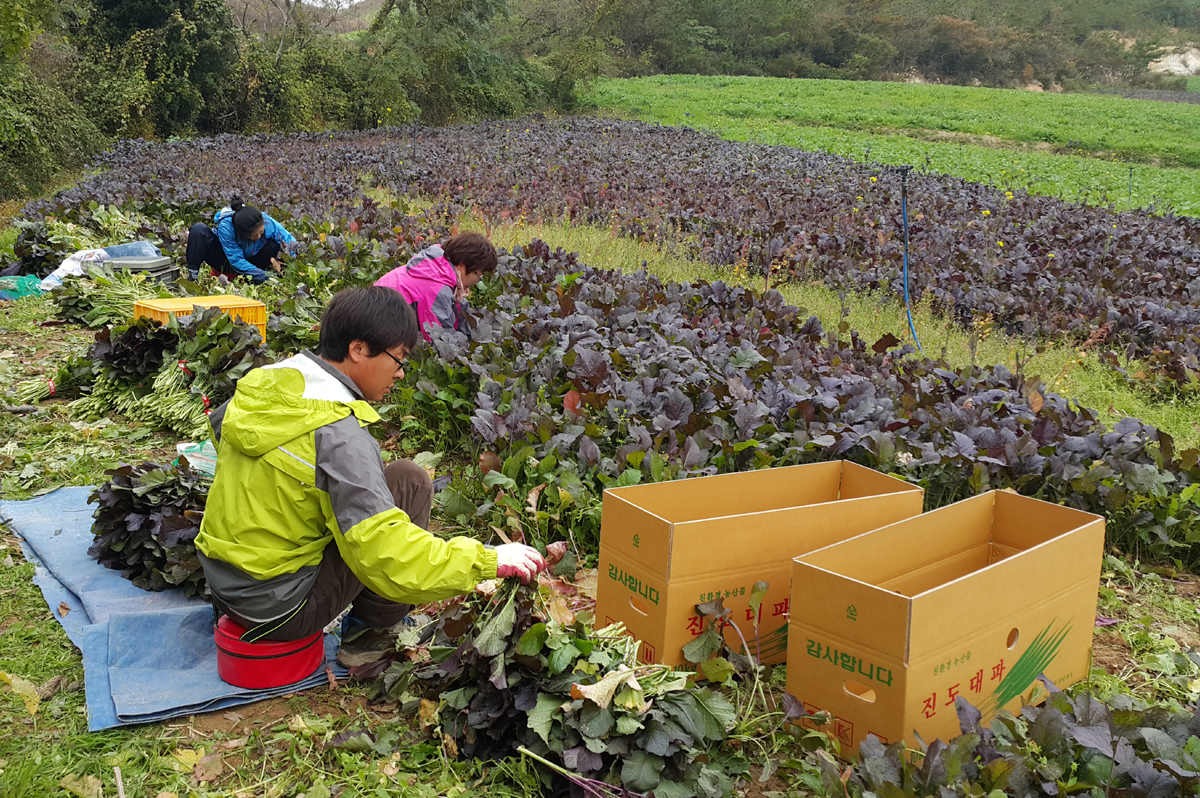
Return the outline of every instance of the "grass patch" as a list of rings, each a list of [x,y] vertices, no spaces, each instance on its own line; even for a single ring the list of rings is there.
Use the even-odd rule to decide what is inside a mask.
[[[1195,76],[1187,78],[1187,91],[1196,91],[1200,92],[1200,76]]]
[[[10,225],[0,229],[0,264],[5,264],[15,259],[14,248],[17,238],[19,232],[16,227]]]
[[[1099,418],[1111,426],[1126,416],[1137,417],[1169,433],[1180,447],[1200,446],[1200,402],[1160,401],[1134,390],[1117,374],[1099,364],[1095,357],[1063,344],[1050,344],[1039,354],[1034,345],[982,325],[971,332],[919,304],[913,308],[914,325],[925,352],[935,357],[943,354],[954,366],[1003,364],[1012,370],[1023,367],[1026,375],[1042,377],[1048,388],[1096,411]],[[582,262],[595,267],[635,270],[644,266],[651,273],[668,281],[719,280],[760,290],[765,286],[762,277],[752,277],[734,268],[723,268],[692,260],[652,244],[616,236],[606,229],[547,223],[522,223],[491,228],[491,236],[496,245],[511,248],[539,237],[551,246],[578,253]],[[847,296],[844,303],[837,291],[820,284],[792,284],[777,287],[787,301],[819,317],[826,329],[836,327],[845,311],[850,328],[858,331],[869,345],[888,333],[910,342],[904,304],[888,296]],[[481,223],[464,220],[464,227],[482,227]]]
[[[1099,697],[1106,698],[1118,692],[1130,693],[1144,700],[1181,706],[1195,703],[1200,667],[1185,654],[1200,645],[1200,635],[1197,631],[1198,598],[1200,594],[1200,578],[1163,569],[1146,569],[1136,563],[1109,556],[1105,560],[1099,592],[1098,612],[1106,626],[1096,628],[1091,687]]]
[[[794,81],[804,86],[790,89],[792,82],[766,78],[710,78],[672,76],[600,82],[586,100],[606,113],[670,125],[686,125],[712,131],[725,139],[790,146],[888,165],[908,165],[1002,188],[1122,209],[1151,207],[1200,216],[1200,185],[1192,168],[1164,168],[1156,163],[1200,162],[1200,105],[1129,100],[1106,95],[1045,95],[1005,90],[843,81]],[[1039,129],[1030,121],[1019,127],[1008,116],[1041,118],[1049,113],[1062,114]],[[945,111],[960,97],[971,98],[970,113]],[[1126,119],[1130,130],[1106,139],[1103,133],[1119,126],[1113,119]],[[1157,143],[1155,124],[1165,125],[1164,141]],[[814,95],[793,95],[813,86],[822,89]],[[897,118],[898,109],[909,108],[910,118]],[[995,106],[974,107],[988,98],[995,99]],[[944,110],[952,120],[937,128]],[[1144,163],[1125,163],[1113,159],[1127,157]],[[1034,137],[1026,143],[1016,135]],[[806,110],[793,112],[793,103]],[[1116,144],[1130,138],[1121,150]]]
[[[15,259],[14,248],[19,231],[10,223],[27,203],[35,199],[46,198],[74,185],[84,176],[81,172],[64,172],[55,177],[51,185],[37,197],[27,197],[0,201],[0,269]]]
[[[27,203],[36,199],[48,198],[60,191],[73,186],[86,176],[82,171],[66,171],[56,175],[39,195],[4,200],[0,200],[0,225],[7,226]],[[4,250],[0,245],[0,253]],[[1,243],[4,238],[0,238]]]

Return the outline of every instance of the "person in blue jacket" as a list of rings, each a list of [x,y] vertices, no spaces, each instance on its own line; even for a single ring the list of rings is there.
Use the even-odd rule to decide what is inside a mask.
[[[201,265],[206,264],[214,271],[233,277],[246,277],[256,284],[264,282],[282,270],[282,256],[284,252],[293,252],[298,244],[296,238],[279,223],[253,206],[246,205],[240,196],[235,195],[228,206],[214,214],[215,228],[201,222],[192,225],[188,232],[186,256],[190,279],[197,279]]]

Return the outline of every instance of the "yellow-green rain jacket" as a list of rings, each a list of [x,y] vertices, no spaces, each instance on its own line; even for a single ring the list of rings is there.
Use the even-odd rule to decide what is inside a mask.
[[[283,617],[302,603],[311,589],[326,545],[337,545],[345,563],[368,589],[389,600],[413,604],[443,599],[472,590],[481,581],[496,576],[496,552],[469,538],[439,539],[414,524],[397,508],[385,481],[378,444],[365,427],[380,418],[345,375],[308,351],[274,365],[253,370],[239,381],[234,398],[213,416],[218,449],[217,467],[196,546],[208,561],[205,571],[211,590],[233,611],[247,620],[262,622]]]

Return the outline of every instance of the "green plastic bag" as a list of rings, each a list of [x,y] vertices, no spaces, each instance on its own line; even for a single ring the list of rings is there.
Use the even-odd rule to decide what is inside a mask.
[[[33,275],[0,278],[0,300],[13,300],[29,296],[36,296],[43,293],[40,287],[41,279]]]

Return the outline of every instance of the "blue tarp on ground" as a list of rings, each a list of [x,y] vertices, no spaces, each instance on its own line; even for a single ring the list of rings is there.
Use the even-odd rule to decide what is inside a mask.
[[[24,554],[36,567],[35,580],[57,620],[83,655],[89,731],[162,720],[236,706],[328,682],[324,667],[303,681],[286,687],[256,690],[232,687],[217,676],[212,607],[202,600],[185,598],[180,591],[150,592],[139,589],[115,571],[105,568],[86,553],[92,542],[92,509],[87,502],[91,487],[70,487],[27,501],[0,501],[0,518],[21,537]],[[325,642],[328,665],[340,679],[348,675],[334,660],[339,640],[327,633]],[[64,602],[68,609],[65,615],[60,610]]]

